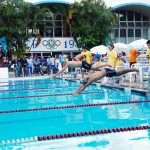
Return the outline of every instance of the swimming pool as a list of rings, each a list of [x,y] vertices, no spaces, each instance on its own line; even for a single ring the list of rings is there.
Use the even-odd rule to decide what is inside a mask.
[[[136,141],[141,144],[143,143],[150,148],[150,130],[146,129],[150,126],[150,104],[147,97],[127,90],[124,91],[113,88],[109,88],[93,85],[90,86],[75,98],[70,95],[80,86],[80,82],[72,82],[60,79],[52,80],[47,78],[43,79],[27,80],[18,81],[0,82],[0,136],[1,148],[20,149],[39,149],[43,150],[50,149],[93,149],[101,147],[101,148],[108,149],[113,146],[117,147],[119,141],[119,145],[130,143],[131,148],[139,145],[135,145]],[[113,131],[116,133],[108,133]],[[144,128],[137,128],[140,126]],[[100,134],[101,131],[104,134]],[[52,140],[46,140],[48,139],[54,139]]]

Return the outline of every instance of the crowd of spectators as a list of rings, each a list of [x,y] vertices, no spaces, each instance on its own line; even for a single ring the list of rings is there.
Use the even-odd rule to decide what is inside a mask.
[[[25,77],[26,76],[32,76],[33,74],[38,75],[42,75],[46,74],[50,75],[52,73],[56,73],[58,69],[58,62],[56,62],[56,60],[54,56],[50,55],[49,56],[44,58],[43,56],[40,57],[35,54],[34,57],[25,55],[22,57],[21,58],[16,56],[12,56],[11,58],[6,54],[0,53],[1,54],[0,61],[0,67],[8,67],[9,72],[10,71],[14,71],[16,77],[21,76]]]
[[[51,73],[55,73],[58,69],[58,64],[57,64],[55,59],[54,56],[49,56],[46,58],[42,57],[44,56],[38,57],[36,54],[34,57],[30,56],[24,56],[21,58],[14,57],[11,63],[11,68],[13,68],[15,72],[15,76],[32,76],[33,74],[38,75],[42,75],[46,74],[50,75]]]

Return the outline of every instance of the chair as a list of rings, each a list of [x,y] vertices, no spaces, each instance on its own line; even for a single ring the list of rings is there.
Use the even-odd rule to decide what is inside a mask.
[[[150,77],[150,66],[142,66],[140,69],[140,82],[142,82],[143,83],[142,87],[144,87],[144,82],[144,81],[148,81],[148,89],[150,89],[150,79],[149,81]]]

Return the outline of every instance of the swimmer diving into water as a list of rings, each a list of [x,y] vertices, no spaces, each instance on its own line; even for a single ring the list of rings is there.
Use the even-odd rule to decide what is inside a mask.
[[[124,69],[117,71],[115,69],[111,68],[106,68],[93,74],[87,78],[87,79],[83,85],[79,87],[79,88],[76,92],[72,94],[72,96],[76,96],[77,95],[81,92],[94,81],[99,80],[106,76],[107,77],[120,76],[130,72],[139,72],[139,70],[135,68]]]
[[[62,69],[57,73],[52,75],[51,78],[52,79],[53,79],[57,76],[63,72],[64,72],[67,67],[81,67],[88,70],[101,71],[100,67],[101,68],[102,67],[106,67],[107,66],[111,67],[112,66],[108,64],[104,64],[96,66],[92,66],[92,64],[88,64],[85,60],[86,57],[84,55],[80,54],[76,56],[73,60],[74,61],[68,61]]]

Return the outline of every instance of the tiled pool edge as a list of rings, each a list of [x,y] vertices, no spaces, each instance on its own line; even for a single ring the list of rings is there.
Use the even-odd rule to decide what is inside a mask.
[[[50,76],[33,76],[29,77],[16,77],[10,78],[0,79],[2,81],[12,81],[25,80],[30,80],[39,79],[43,79],[50,78]]]
[[[148,90],[134,89],[129,87],[115,86],[105,84],[97,83],[92,83],[92,85],[96,85],[97,86],[98,85],[102,87],[114,89],[125,90],[123,91],[128,90],[132,92],[137,93],[138,93],[144,96],[150,96],[150,92],[146,91]],[[76,80],[66,79],[64,80],[75,82],[79,82],[79,80]],[[60,78],[58,79],[62,79],[64,78]]]

